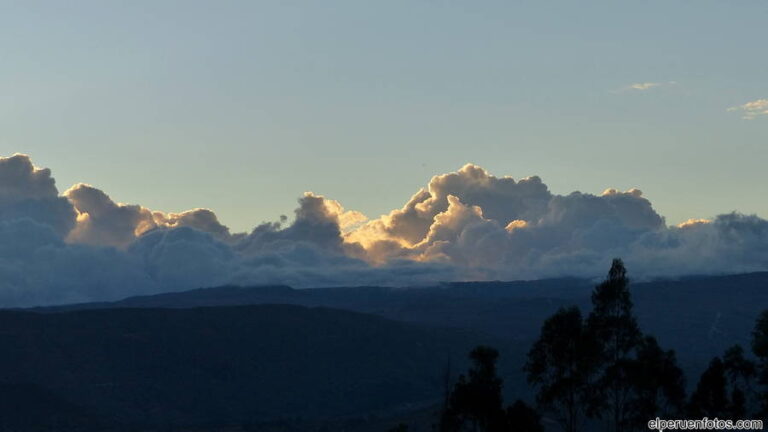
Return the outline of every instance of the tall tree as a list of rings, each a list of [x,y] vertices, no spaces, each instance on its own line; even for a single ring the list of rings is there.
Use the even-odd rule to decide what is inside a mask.
[[[609,425],[609,429],[615,432],[622,432],[629,420],[633,382],[630,376],[631,358],[640,341],[641,334],[632,310],[632,302],[628,286],[629,282],[623,262],[619,259],[614,259],[606,280],[597,286],[592,293],[593,309],[587,320],[588,331],[593,334],[601,347],[600,366],[602,373],[597,385],[601,395],[594,408],[597,413],[606,412]]]
[[[541,422],[540,416],[536,411],[521,400],[518,400],[513,404],[506,408],[506,422],[505,431],[524,432],[545,432]]]
[[[440,430],[446,432],[454,432],[467,430],[481,432],[492,432],[503,431],[506,422],[501,391],[502,387],[502,380],[497,376],[496,363],[499,352],[492,348],[484,346],[479,346],[470,353],[472,365],[467,375],[460,376],[449,398],[448,405],[442,416],[440,424]]]
[[[715,357],[711,361],[708,367],[702,374],[694,392],[692,393],[688,408],[689,414],[693,417],[728,418],[730,402],[727,393],[727,383],[724,364],[719,357]]]
[[[447,401],[441,415],[439,426],[440,432],[457,432],[461,431],[484,432],[543,432],[539,414],[521,400],[517,400],[514,404],[504,409],[502,395],[502,380],[497,376],[496,369],[498,353],[495,349],[484,346],[478,346],[470,354],[472,365],[467,375],[461,375],[454,387],[447,395]]]
[[[658,416],[670,418],[680,414],[685,406],[685,383],[684,374],[677,364],[674,350],[663,351],[659,346],[655,338],[650,335],[642,338],[637,349],[636,358],[631,362],[630,375],[633,391],[628,406],[630,412],[629,419],[629,425],[636,430],[647,430],[647,420]]]
[[[710,362],[706,370],[702,373],[696,388],[692,394],[688,407],[689,414],[694,417],[728,417],[728,407],[730,403],[728,399],[727,384],[725,373],[725,367],[720,357],[715,357]]]
[[[727,350],[722,358],[715,357],[701,376],[697,386],[691,397],[688,408],[689,413],[694,416],[725,417],[735,419],[743,419],[758,411],[758,404],[755,400],[753,381],[757,373],[755,363],[745,357],[743,348],[739,345],[734,345]]]
[[[759,414],[764,417],[768,417],[768,309],[759,316],[752,334],[752,350],[758,360],[757,369],[757,381],[762,387],[759,393],[760,407]]]
[[[730,385],[729,389],[731,401],[730,406],[730,414],[732,418],[747,418],[748,414],[758,410],[754,401],[754,382],[757,372],[757,368],[754,362],[745,357],[743,348],[738,344],[729,348],[725,353],[723,357],[723,362],[727,377]]]
[[[586,408],[591,397],[590,381],[594,371],[598,350],[592,337],[586,330],[580,310],[576,307],[561,309],[544,323],[539,337],[528,354],[528,359],[524,368],[529,382],[538,388],[536,399],[540,408],[557,419],[566,432],[573,432],[578,430],[586,414]]]

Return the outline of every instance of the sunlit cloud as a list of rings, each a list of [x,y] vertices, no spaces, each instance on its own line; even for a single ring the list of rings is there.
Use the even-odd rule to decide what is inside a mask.
[[[733,112],[742,112],[742,118],[746,120],[752,120],[764,116],[768,116],[768,99],[759,99],[737,106],[731,107],[726,111]]]
[[[687,228],[694,227],[705,224],[710,224],[713,222],[712,221],[708,219],[696,218],[692,218],[678,224],[677,227],[680,228]]]
[[[614,256],[623,257],[638,278],[768,270],[768,219],[734,213],[669,226],[639,189],[621,190],[610,188],[597,195],[577,191],[564,195],[552,193],[540,177],[495,176],[478,165],[467,164],[456,171],[434,176],[399,208],[372,219],[329,198],[309,192],[300,197],[291,222],[286,216],[257,226],[247,233],[231,233],[212,210],[200,208],[172,214],[134,204],[119,203],[97,187],[78,183],[60,195],[49,169],[35,167],[25,154],[0,159],[0,307],[111,300],[128,296],[220,285],[288,284],[297,287],[360,285],[421,285],[444,281],[532,279],[565,276],[595,277]]]

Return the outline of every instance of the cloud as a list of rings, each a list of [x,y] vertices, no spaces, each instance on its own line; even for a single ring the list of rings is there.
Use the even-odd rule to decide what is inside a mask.
[[[607,189],[601,194],[575,192],[565,195],[552,194],[539,177],[496,177],[477,165],[467,164],[455,172],[435,176],[399,208],[374,219],[344,207],[338,202],[310,192],[299,198],[294,217],[262,224],[247,233],[231,233],[208,208],[170,214],[138,205],[119,203],[94,186],[77,183],[60,196],[49,170],[35,167],[25,154],[0,159],[0,306],[22,306],[117,299],[128,296],[227,284],[286,284],[303,287],[377,284],[386,285],[421,285],[441,281],[507,279],[601,275],[613,256],[624,257],[635,278],[768,270],[768,221],[756,216],[728,213],[709,219],[694,219],[669,227],[640,190]]]
[[[114,248],[67,244],[50,225],[24,217],[18,219],[0,221],[0,305],[7,307],[83,302],[101,299],[117,299],[127,295],[157,292],[163,288],[148,275],[139,260]]]
[[[211,234],[220,239],[226,240],[230,238],[229,229],[220,223],[215,214],[211,210],[199,208],[178,213],[164,213],[160,211],[154,211],[138,205],[132,205],[114,202],[106,193],[92,186],[80,183],[70,188],[63,194],[71,203],[77,213],[76,224],[67,237],[68,242],[125,248],[143,234],[157,228],[172,228],[189,227]]]
[[[64,197],[60,197],[50,170],[35,168],[27,155],[16,154],[7,158],[0,158],[0,220],[13,220],[25,217],[49,226],[60,235],[66,234],[75,224],[75,212],[70,202]]]
[[[216,239],[210,234],[188,227],[172,229],[157,229],[142,236],[127,250],[127,255],[134,259],[141,261],[143,270],[154,283],[170,291],[187,288],[191,286],[214,286],[229,283],[240,264],[236,253],[226,244]]]
[[[663,86],[668,86],[675,85],[678,83],[675,81],[669,81],[665,82],[643,82],[635,83],[622,87],[614,92],[640,91],[646,91],[655,88]]]
[[[534,218],[543,213],[552,196],[539,177],[533,176],[517,181],[510,177],[499,177],[492,176],[480,167],[472,164],[467,164],[458,171],[433,177],[427,186],[419,191],[400,209],[394,210],[387,215],[369,222],[348,235],[348,241],[358,242],[368,247],[381,240],[387,240],[407,246],[411,246],[422,241],[429,231],[436,216],[448,210],[450,203],[449,196],[459,197],[464,204],[481,207],[485,215],[493,219],[510,221],[518,219]]]
[[[77,212],[77,223],[73,230],[69,232],[68,237],[69,242],[120,247],[126,246],[135,240],[137,236],[156,227],[153,216],[151,211],[138,205],[126,205],[113,202],[109,196],[100,190],[85,184],[77,184],[65,192],[64,196],[69,199]]]
[[[657,232],[646,233],[640,239],[629,246],[628,251],[635,263],[635,271],[656,276],[675,276],[685,274],[737,273],[768,270],[768,221],[753,215],[744,215],[736,213],[730,213],[717,216],[712,220],[700,220]]]
[[[647,90],[661,85],[661,83],[650,82],[646,82],[644,83],[639,83],[631,84],[631,85],[627,87],[627,89],[638,90]]]
[[[731,107],[726,111],[733,112],[742,112],[742,118],[746,120],[752,120],[764,116],[768,116],[768,99],[759,99],[737,106]]]
[[[156,211],[152,212],[153,221],[156,226],[168,228],[190,227],[213,235],[214,237],[225,240],[230,239],[230,233],[229,228],[219,222],[215,213],[209,209],[201,208],[197,208],[179,213],[164,213],[160,211]]]

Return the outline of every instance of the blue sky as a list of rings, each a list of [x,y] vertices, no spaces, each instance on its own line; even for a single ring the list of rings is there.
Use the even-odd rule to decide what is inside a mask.
[[[80,181],[105,189],[115,200],[170,211],[209,206],[228,225],[238,231],[291,212],[303,191],[318,192],[373,217],[400,206],[433,175],[456,170],[471,161],[497,175],[540,176],[555,193],[640,188],[669,223],[736,210],[767,216],[768,115],[744,120],[744,113],[727,109],[768,97],[768,57],[766,53],[768,1],[524,2],[393,1],[371,2],[329,0],[321,2],[269,1],[45,1],[0,1],[0,154],[28,153],[37,165],[51,168],[61,191]],[[645,90],[627,88],[638,83],[660,83]]]

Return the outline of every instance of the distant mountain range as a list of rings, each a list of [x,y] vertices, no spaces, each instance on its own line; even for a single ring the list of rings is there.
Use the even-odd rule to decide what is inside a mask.
[[[454,376],[465,368],[464,356],[474,344],[490,343],[502,351],[500,367],[508,398],[531,396],[520,369],[544,319],[562,306],[576,304],[588,312],[594,280],[559,279],[536,281],[456,283],[424,288],[353,287],[298,290],[283,286],[210,288],[125,299],[115,303],[96,303],[0,312],[0,392],[21,388],[33,399],[45,400],[54,414],[40,425],[50,425],[52,417],[64,425],[86,417],[101,424],[160,425],[230,425],[282,421],[311,430],[324,421],[367,417],[371,425],[385,425],[370,419],[402,416],[438,404],[443,390],[442,377],[449,363]],[[747,274],[634,283],[631,288],[641,329],[656,336],[663,347],[675,349],[692,385],[707,362],[735,342],[747,347],[757,314],[768,307],[768,273]],[[73,413],[76,419],[66,418],[60,412]],[[25,412],[17,406],[12,413]]]
[[[337,288],[295,289],[285,286],[239,287],[229,286],[130,298],[112,303],[95,303],[36,309],[43,311],[75,310],[101,308],[180,308],[261,304],[291,304],[312,307],[321,306],[378,315],[394,320],[431,326],[471,329],[514,344],[530,341],[537,336],[543,320],[562,306],[578,305],[587,313],[590,308],[590,295],[596,281],[571,278],[531,281],[453,283],[420,288],[354,287]],[[636,314],[643,330],[656,336],[663,345],[676,349],[681,360],[696,370],[733,343],[740,343],[748,347],[750,335],[757,315],[768,306],[768,271],[736,275],[691,277],[631,284]]]

